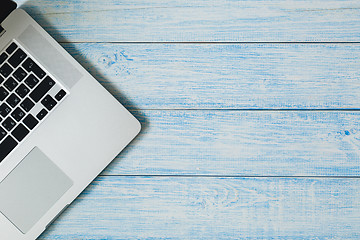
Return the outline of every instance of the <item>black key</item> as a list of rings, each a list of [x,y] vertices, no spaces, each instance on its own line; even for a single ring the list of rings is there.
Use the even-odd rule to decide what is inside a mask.
[[[47,76],[30,94],[30,98],[31,97],[33,101],[37,102],[52,88],[55,84],[54,80]]]
[[[19,142],[25,138],[25,137],[29,132],[29,131],[24,125],[20,123],[12,132],[11,134],[16,138]]]
[[[46,107],[48,111],[52,110],[57,103],[50,95],[46,95],[44,99],[41,102],[43,105],[44,106]]]
[[[0,129],[0,142],[7,134],[7,133],[1,126]]]
[[[31,75],[30,75],[26,78],[25,82],[30,88],[34,88],[39,81],[32,73]]]
[[[20,101],[21,99],[18,97],[13,93],[14,94],[12,94],[8,97],[6,101],[10,106],[14,108]]]
[[[6,117],[11,111],[12,109],[5,103],[3,103],[0,107],[0,114],[2,117]]]
[[[2,123],[2,126],[8,131],[10,131],[16,124],[16,122],[12,119],[9,117]]]
[[[7,97],[9,93],[4,87],[0,87],[0,101],[2,101]]]
[[[0,74],[0,84],[5,80]]]
[[[13,76],[16,80],[20,82],[26,77],[27,73],[20,67],[13,73]]]
[[[27,57],[26,53],[21,49],[19,49],[9,58],[8,62],[15,68]]]
[[[10,91],[11,91],[18,85],[17,81],[15,81],[11,76],[9,79],[5,81],[4,86]]]
[[[0,162],[5,159],[5,158],[17,145],[17,143],[11,136],[7,136],[4,141],[0,144]]]
[[[28,58],[28,60],[27,58],[23,64],[22,63],[23,68],[29,72],[33,72],[38,78],[42,79],[46,74],[32,59]]]
[[[11,66],[6,63],[4,63],[0,69],[0,74],[4,77],[6,78],[11,74],[13,70]]]
[[[0,57],[0,65],[5,62],[6,58],[7,59],[8,56],[5,52],[1,54]]]
[[[59,101],[66,95],[66,93],[62,88],[55,96],[56,100]]]
[[[34,117],[30,114],[24,118],[23,123],[31,130],[40,122]]]
[[[28,88],[23,84],[22,84],[14,91],[22,98],[23,98],[29,93],[30,89]]]
[[[28,112],[33,108],[35,104],[28,98],[27,98],[19,105],[27,112]]]
[[[12,43],[6,50],[7,53],[10,54],[15,51],[15,50],[17,47],[18,46],[14,43]]]
[[[15,120],[19,122],[25,115],[25,114],[18,106],[11,114],[11,115]]]
[[[41,120],[46,116],[48,112],[44,109],[43,109],[35,116],[40,120]]]

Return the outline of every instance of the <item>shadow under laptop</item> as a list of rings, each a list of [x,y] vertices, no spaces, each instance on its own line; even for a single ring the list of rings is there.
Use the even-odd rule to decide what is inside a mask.
[[[23,9],[28,13],[58,42],[93,76],[99,81],[102,86],[106,89],[136,117],[140,122],[142,126],[142,129],[140,133],[122,152],[119,156],[117,156],[113,163],[108,166],[103,172],[109,171],[112,167],[111,165],[125,157],[129,149],[142,139],[143,134],[147,129],[150,123],[147,119],[145,112],[141,110],[128,98],[120,91],[119,86],[121,82],[122,74],[116,75],[116,81],[112,81],[100,71],[102,63],[99,60],[102,56],[95,56],[95,62],[88,58],[90,54],[86,52],[90,49],[100,48],[104,51],[102,55],[108,55],[110,50],[106,51],[110,45],[109,43],[95,43],[83,42],[79,43],[68,41],[64,35],[49,21],[45,14],[41,12],[42,8],[42,4],[35,0],[28,0],[18,7]],[[50,6],[48,5],[53,2],[47,2],[46,11],[49,12]],[[54,4],[53,8],[56,9],[56,0],[52,3]],[[122,52],[120,46],[117,52]],[[57,14],[54,12],[47,14]],[[116,64],[122,64],[120,61]],[[126,62],[122,63],[126,65]],[[98,47],[93,45],[98,45]]]

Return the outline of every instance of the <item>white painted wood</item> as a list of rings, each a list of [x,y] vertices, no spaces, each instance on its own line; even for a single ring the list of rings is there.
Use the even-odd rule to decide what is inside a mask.
[[[99,177],[40,239],[200,239],[358,239],[360,224],[360,188],[359,179],[303,178],[233,178],[141,177]]]
[[[109,90],[124,104],[129,108],[150,109],[214,109],[262,109],[266,108],[297,109],[327,109],[360,108],[359,94],[360,90],[360,61],[360,44],[328,44],[324,45],[314,44],[141,44],[88,44],[63,44],[66,49],[81,63]]]
[[[249,1],[245,0],[235,1],[228,0],[222,1],[213,1],[195,0],[191,1],[175,0],[162,0],[136,1],[126,0],[122,1],[110,0],[70,1],[60,0],[56,1],[48,0],[18,0],[16,1],[46,28],[58,41],[85,42],[93,41],[108,42],[174,42],[208,41],[215,42],[223,41],[232,42],[285,41],[289,42],[300,41],[312,42],[331,41],[359,41],[360,17],[360,4],[358,0],[335,1],[307,0],[259,0]]]
[[[139,136],[113,163],[103,174],[160,175],[214,175],[235,176],[239,175],[258,176],[359,176],[360,170],[359,162],[360,154],[359,129],[360,114],[352,112],[325,112],[253,111],[132,111],[142,123],[143,129]]]
[[[359,239],[360,194],[359,173],[359,113],[353,109],[359,109],[360,2],[356,0],[335,1],[305,0],[204,1],[154,0],[100,0],[55,1],[51,0],[17,0],[20,6],[26,10],[96,77],[108,89],[142,121],[144,128],[140,135],[114,162],[75,202],[40,239],[322,239]],[[153,44],[109,44],[105,42],[148,42]],[[156,44],[160,42],[193,42],[193,44]],[[314,109],[332,109],[338,111],[302,111]],[[333,178],[313,178],[308,176],[338,176]],[[305,176],[300,178],[281,178],[277,176]],[[269,42],[266,44],[249,44],[249,42]],[[264,111],[264,109],[282,109],[282,111]],[[145,175],[135,177],[117,175]],[[74,42],[99,42],[94,44]],[[245,175],[254,177],[238,178]],[[149,175],[169,175],[155,177]]]

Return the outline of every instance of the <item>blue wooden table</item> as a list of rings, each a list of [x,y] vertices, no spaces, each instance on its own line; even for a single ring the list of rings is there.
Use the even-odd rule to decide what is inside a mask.
[[[40,239],[311,239],[360,239],[360,61],[360,2],[356,0],[331,0],[327,1],[303,0],[193,0],[189,1],[177,0],[18,0],[19,5],[31,15],[142,122],[143,130],[139,136],[77,199]]]

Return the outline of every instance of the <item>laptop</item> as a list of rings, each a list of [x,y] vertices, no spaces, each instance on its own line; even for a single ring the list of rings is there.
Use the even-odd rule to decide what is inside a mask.
[[[0,176],[0,239],[9,240],[35,240],[118,154],[139,132],[141,127],[139,122],[53,39],[22,9],[17,9],[16,3],[9,0],[0,0]]]

